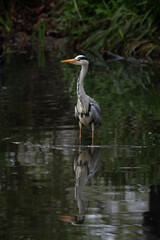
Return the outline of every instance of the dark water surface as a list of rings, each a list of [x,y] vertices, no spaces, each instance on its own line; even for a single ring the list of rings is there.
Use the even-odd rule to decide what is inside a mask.
[[[76,102],[76,77],[80,69],[76,66],[59,63],[62,59],[73,57],[74,55],[60,57],[53,53],[46,53],[44,58],[36,57],[25,54],[6,54],[5,64],[1,66],[0,87],[0,239],[50,240],[57,239],[83,239],[87,240],[102,239],[112,240],[117,239],[129,240],[134,239],[157,239],[160,234],[160,160],[159,156],[160,138],[160,103],[159,66],[130,63],[123,61],[106,63],[102,60],[91,57],[90,69],[85,82],[85,88],[87,93],[98,101],[103,113],[102,127],[96,130],[95,139],[95,147],[91,147],[91,128],[83,128],[82,146],[78,146],[78,125],[74,117],[74,106]]]

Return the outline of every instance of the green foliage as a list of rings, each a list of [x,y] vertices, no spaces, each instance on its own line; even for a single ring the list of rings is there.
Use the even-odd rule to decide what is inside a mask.
[[[5,28],[8,33],[11,33],[12,29],[12,24],[9,14],[5,9],[4,7],[3,10],[5,14],[5,18],[4,19],[1,15],[0,18],[0,22],[4,28]]]
[[[61,8],[61,12],[60,17],[56,20],[60,22],[64,21],[61,27],[73,41],[78,39],[80,41],[83,48],[91,48],[98,51],[107,49],[113,51],[117,51],[125,47],[130,55],[131,54],[134,53],[136,49],[149,42],[154,40],[156,35],[159,28],[159,20],[158,16],[157,7],[159,8],[159,4],[156,0],[153,4],[150,0],[132,1],[119,0],[99,1],[88,1],[82,0],[72,1],[68,1],[62,0],[63,6]],[[77,7],[75,7],[75,1]]]
[[[45,36],[46,24],[44,20],[43,21],[38,23],[38,37],[39,43],[44,44],[45,38]]]

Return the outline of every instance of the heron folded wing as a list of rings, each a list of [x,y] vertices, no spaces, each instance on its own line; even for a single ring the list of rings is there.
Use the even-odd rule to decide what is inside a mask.
[[[92,118],[94,123],[100,125],[101,125],[102,117],[101,109],[100,108],[98,104],[94,99],[90,98],[90,102],[91,110],[90,110],[92,114]]]
[[[78,121],[79,119],[78,110],[77,109],[77,105],[75,105],[75,117]]]
[[[95,100],[90,97],[90,104],[93,105],[99,114],[100,115],[102,115],[101,110],[99,105]]]

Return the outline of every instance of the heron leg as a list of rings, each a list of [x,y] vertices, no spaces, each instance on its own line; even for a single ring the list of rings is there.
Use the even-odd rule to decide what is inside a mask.
[[[94,143],[94,123],[92,121],[92,146]]]
[[[79,138],[80,144],[81,146],[81,142],[82,132],[82,124],[79,120],[79,129],[80,127],[79,134]]]

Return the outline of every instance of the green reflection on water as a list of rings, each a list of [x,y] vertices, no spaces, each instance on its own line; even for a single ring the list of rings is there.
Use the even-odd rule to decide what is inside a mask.
[[[108,63],[103,67],[92,66],[93,69],[88,74],[85,80],[85,85],[86,93],[94,98],[98,101],[101,107],[103,116],[102,128],[99,131],[98,140],[101,144],[136,145],[150,145],[159,144],[159,135],[157,131],[159,127],[160,107],[160,101],[159,92],[157,88],[158,79],[157,78],[158,66],[139,65],[122,61],[117,62],[112,62]],[[72,90],[73,97],[75,95],[74,101],[76,104],[76,83],[77,67],[75,71],[75,66],[65,66],[64,73],[64,78],[68,79],[68,75],[70,75],[70,81],[69,86]],[[73,85],[73,79],[75,80]]]
[[[157,76],[158,66],[145,66],[120,62],[91,64],[91,68],[85,81],[86,92],[100,104],[103,114],[103,122],[101,128],[96,130],[96,143],[101,146],[101,160],[95,175],[87,180],[83,187],[83,196],[86,213],[84,225],[78,228],[74,227],[70,224],[59,220],[59,215],[75,215],[79,212],[75,195],[76,173],[74,167],[75,158],[79,155],[78,140],[78,125],[74,118],[74,106],[76,102],[76,76],[80,70],[75,66],[68,65],[62,66],[57,58],[50,53],[46,53],[46,58],[42,65],[37,66],[37,58],[31,58],[27,55],[11,55],[1,70],[0,121],[0,205],[1,211],[0,226],[0,235],[2,239],[92,239],[105,239],[110,236],[114,239],[129,239],[133,237],[137,239],[142,239],[142,214],[148,210],[149,185],[158,185],[160,180],[159,167],[159,117],[160,116],[158,82]],[[86,146],[91,143],[91,129],[84,127],[82,143]],[[86,149],[82,148],[81,152]]]

